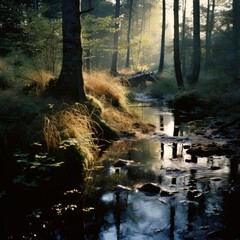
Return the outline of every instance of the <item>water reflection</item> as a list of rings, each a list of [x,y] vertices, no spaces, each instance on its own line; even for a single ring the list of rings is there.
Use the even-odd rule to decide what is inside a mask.
[[[191,140],[181,141],[176,141],[176,137],[184,137],[188,135],[188,129],[172,113],[162,111],[156,108],[141,108],[142,116],[152,123],[158,126],[159,138],[154,138],[138,140],[127,140],[115,142],[109,152],[104,157],[108,159],[112,159],[113,162],[119,158],[132,159],[135,163],[119,169],[117,173],[113,170],[108,174],[122,174],[126,177],[121,183],[128,184],[132,186],[134,190],[129,192],[127,200],[123,201],[121,192],[117,197],[111,190],[104,192],[101,198],[101,205],[108,207],[104,216],[104,223],[100,228],[99,239],[229,239],[240,235],[235,223],[230,218],[229,212],[239,218],[233,209],[240,210],[238,204],[233,201],[233,207],[231,207],[230,199],[234,195],[235,197],[237,191],[229,186],[234,182],[239,182],[239,170],[238,161],[230,160],[225,156],[198,157],[187,154],[187,150],[191,145]],[[157,183],[161,189],[160,193],[153,196],[145,195],[144,193],[137,191],[137,187],[148,182]],[[220,236],[223,231],[225,235]],[[226,238],[226,233],[230,238]]]

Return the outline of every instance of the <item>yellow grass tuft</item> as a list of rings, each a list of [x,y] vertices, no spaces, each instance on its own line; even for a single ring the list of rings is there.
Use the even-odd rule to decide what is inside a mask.
[[[92,72],[88,74],[84,72],[85,88],[87,93],[95,97],[102,102],[113,105],[114,107],[118,107],[127,108],[128,104],[128,100],[127,96],[128,92],[127,88],[122,84],[120,79],[111,77],[111,76],[103,72]]]
[[[45,140],[49,148],[56,148],[60,145],[63,140],[67,139],[72,138],[76,139],[78,147],[82,155],[86,158],[91,161],[94,159],[97,148],[94,142],[95,139],[94,136],[92,120],[87,108],[80,104],[74,104],[73,106],[69,106],[65,109],[57,112],[51,116],[45,117],[44,134]]]
[[[119,132],[120,131],[130,131],[133,129],[133,125],[136,120],[132,115],[127,112],[120,111],[117,109],[113,107],[108,107],[107,109],[106,107],[102,114],[103,119],[107,122],[109,126]]]

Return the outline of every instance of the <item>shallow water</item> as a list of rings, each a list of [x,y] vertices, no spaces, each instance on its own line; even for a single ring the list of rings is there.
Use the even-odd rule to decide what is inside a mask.
[[[157,126],[156,132],[142,135],[140,139],[130,138],[125,138],[115,142],[107,149],[96,163],[95,170],[86,176],[87,182],[86,189],[91,190],[90,194],[86,193],[86,199],[82,199],[82,193],[78,188],[59,193],[55,187],[58,183],[53,183],[53,191],[49,192],[48,178],[49,174],[46,169],[42,168],[42,176],[46,178],[46,186],[42,189],[19,192],[15,189],[13,194],[12,189],[0,191],[0,239],[71,239],[94,239],[105,240],[125,239],[130,240],[161,239],[239,239],[240,235],[239,223],[240,217],[240,170],[238,162],[230,160],[230,156],[221,156],[197,157],[187,154],[187,150],[203,136],[197,136],[190,131],[185,120],[174,115],[164,102],[151,107],[151,100],[142,98],[146,96],[138,95],[139,102],[133,106],[134,108],[144,120]],[[36,164],[40,164],[44,161],[53,168],[57,167],[61,163],[56,163],[55,159],[46,157],[44,153],[40,154],[41,161],[33,162],[29,161],[29,154],[20,149],[15,149],[15,156],[21,159],[20,163],[24,168],[29,167],[32,171],[36,168]],[[140,187],[146,183],[153,183],[160,187],[160,192],[156,194],[139,191]],[[129,165],[122,167],[113,166],[118,159],[132,160]],[[128,187],[130,191],[115,192],[114,188],[119,184]],[[14,181],[22,183],[27,179],[14,177]],[[30,181],[24,184],[34,185],[38,183]]]
[[[113,190],[113,185],[108,182],[105,186],[97,185],[100,192],[98,204],[93,215],[94,221],[90,225],[89,234],[86,234],[86,239],[190,239],[238,239],[240,232],[238,228],[239,214],[234,214],[237,219],[233,221],[232,214],[240,209],[238,202],[239,198],[234,195],[233,191],[239,184],[240,173],[238,165],[233,167],[228,157],[224,156],[194,157],[185,152],[197,138],[192,139],[186,123],[178,122],[176,127],[174,115],[165,108],[140,106],[138,110],[144,119],[158,126],[157,133],[150,134],[142,139],[125,139],[114,143],[103,156],[103,160],[107,161],[105,171],[101,171],[98,176],[102,173],[102,178],[108,178],[112,175],[112,182],[119,183],[132,188],[130,192],[122,192],[117,196]],[[144,183],[156,183],[161,189],[160,194],[147,194],[138,190]],[[113,163],[118,159],[130,159],[135,162],[121,168],[114,168]],[[99,208],[104,209],[101,216],[96,213]],[[115,181],[117,174],[120,181]]]

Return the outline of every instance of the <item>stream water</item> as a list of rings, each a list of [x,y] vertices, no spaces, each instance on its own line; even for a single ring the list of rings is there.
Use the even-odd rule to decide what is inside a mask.
[[[134,105],[135,110],[141,115],[143,119],[157,126],[157,131],[153,134],[149,134],[141,139],[123,139],[114,143],[102,156],[104,168],[96,174],[101,180],[96,186],[99,192],[98,201],[92,221],[86,234],[86,239],[126,239],[130,240],[163,239],[239,239],[240,235],[239,222],[239,204],[230,190],[235,187],[240,175],[238,166],[232,166],[228,156],[221,156],[195,157],[185,153],[197,139],[188,129],[187,123],[175,118],[174,114],[162,103],[158,106],[153,107],[146,106],[146,98],[143,104]],[[158,194],[139,191],[140,187],[147,183],[153,183],[161,188]],[[119,159],[126,159],[131,160],[130,164],[122,167],[114,167],[114,163]],[[113,191],[114,187],[117,183],[130,188],[119,192]],[[101,214],[96,213],[100,209]],[[141,97],[137,97],[140,102]]]
[[[187,122],[180,118],[176,118],[164,101],[151,107],[151,100],[140,95],[136,97],[137,103],[132,106],[145,121],[157,126],[156,132],[142,135],[138,138],[124,138],[113,143],[102,155],[100,160],[96,164],[93,171],[86,177],[89,181],[87,188],[91,192],[80,206],[84,206],[84,211],[78,208],[79,201],[78,197],[81,193],[76,188],[64,193],[64,199],[59,200],[55,194],[44,196],[44,189],[39,189],[41,193],[29,192],[23,197],[24,193],[16,193],[7,204],[8,198],[4,199],[5,191],[0,192],[1,229],[0,233],[1,239],[39,239],[46,240],[50,239],[63,240],[87,239],[112,240],[124,239],[128,240],[169,239],[229,239],[240,239],[239,217],[240,203],[239,191],[234,191],[240,184],[240,173],[238,163],[231,161],[229,156],[219,156],[213,155],[206,157],[191,156],[186,151],[200,138],[189,130]],[[139,189],[148,182],[160,188],[159,192],[144,192]],[[126,165],[116,166],[118,159],[129,160]],[[44,199],[51,199],[55,199],[50,207]],[[27,216],[27,220],[23,220],[21,216]],[[22,162],[27,160],[24,154]],[[70,195],[66,203],[65,197]]]

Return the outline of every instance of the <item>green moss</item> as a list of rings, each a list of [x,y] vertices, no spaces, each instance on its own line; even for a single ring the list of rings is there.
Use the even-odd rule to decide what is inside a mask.
[[[183,91],[185,92],[181,92],[174,97],[173,102],[173,107],[177,110],[189,111],[193,111],[197,109],[205,109],[210,107],[211,105],[212,104],[208,101],[202,98],[202,96],[196,91]]]

